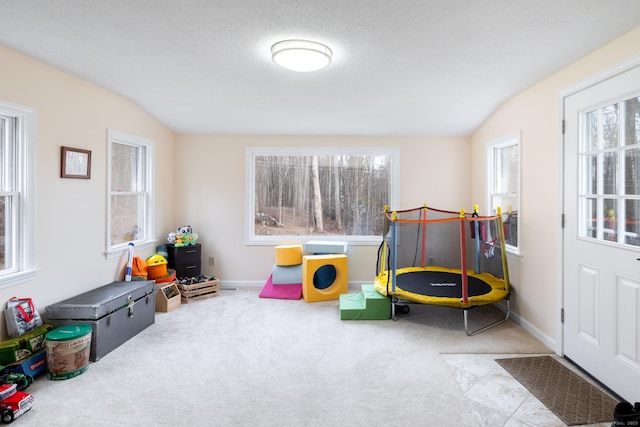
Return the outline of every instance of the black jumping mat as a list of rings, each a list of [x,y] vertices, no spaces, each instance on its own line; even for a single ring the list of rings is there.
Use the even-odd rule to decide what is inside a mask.
[[[405,272],[396,276],[396,286],[402,290],[416,294],[438,297],[445,297],[462,298],[462,278],[461,274],[451,272],[433,271],[428,271]],[[468,297],[483,295],[491,292],[491,286],[480,279],[472,276],[468,276]]]

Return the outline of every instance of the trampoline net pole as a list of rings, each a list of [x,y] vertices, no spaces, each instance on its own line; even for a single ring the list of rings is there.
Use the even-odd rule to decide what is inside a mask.
[[[466,225],[464,210],[461,210],[459,224],[460,222],[460,252],[462,288],[462,300],[463,304],[468,304],[468,279],[467,272],[466,249],[466,237],[465,233]]]
[[[497,220],[500,245],[502,262],[502,268],[503,278],[505,285],[505,289],[508,293],[510,290],[510,282],[509,277],[507,260],[505,246],[505,240],[504,227],[502,219],[502,212],[500,206],[498,209],[498,216]]]
[[[421,260],[421,264],[419,264],[423,267],[425,266],[426,254],[426,231],[427,221],[426,223],[427,217],[427,206],[426,203],[423,207],[422,214],[422,220],[424,220],[420,223],[422,230],[422,243]]]
[[[475,234],[475,253],[476,265],[475,270],[476,274],[480,273],[481,251],[480,253],[481,247],[480,224],[478,220],[474,220],[473,223]],[[478,218],[479,216],[477,212],[477,204],[473,215],[474,218]]]
[[[392,292],[395,293],[396,291],[396,280],[397,258],[397,228],[398,224],[395,220],[396,218],[395,211],[390,225],[391,229],[392,244],[391,251],[391,267],[392,269],[391,274]]]

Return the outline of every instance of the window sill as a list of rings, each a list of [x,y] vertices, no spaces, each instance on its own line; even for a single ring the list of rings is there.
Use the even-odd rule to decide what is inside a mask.
[[[122,256],[128,249],[128,244],[124,246],[119,246],[106,251],[104,255],[106,259],[110,259]],[[134,250],[140,249],[155,248],[157,240],[149,240],[147,241],[135,243]]]
[[[360,239],[347,236],[324,236],[320,235],[300,236],[263,236],[246,239],[244,244],[247,246],[271,246],[287,244],[303,244],[309,241],[315,240],[328,241],[335,241],[346,242],[348,246],[379,246],[382,241],[382,237],[376,239],[370,238],[362,238]]]
[[[31,270],[14,273],[0,278],[0,289],[8,288],[28,282],[34,280],[37,270],[33,269],[35,270]]]
[[[523,257],[521,253],[520,252],[516,253],[516,252],[507,251],[508,252],[506,254],[507,258],[512,259],[517,261],[521,261]]]

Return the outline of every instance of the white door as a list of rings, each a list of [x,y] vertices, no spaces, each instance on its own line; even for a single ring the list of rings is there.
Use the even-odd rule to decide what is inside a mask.
[[[640,294],[640,182],[640,65],[567,97],[564,101],[565,129],[564,156],[564,205],[563,254],[564,354],[623,398],[632,402],[640,401]]]

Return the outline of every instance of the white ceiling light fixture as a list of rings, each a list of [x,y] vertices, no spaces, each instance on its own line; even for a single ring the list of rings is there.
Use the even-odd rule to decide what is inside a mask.
[[[271,48],[273,62],[281,67],[298,72],[308,72],[320,70],[328,66],[331,62],[333,52],[329,47],[323,44],[311,41],[303,40],[285,40],[274,44]]]

